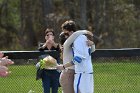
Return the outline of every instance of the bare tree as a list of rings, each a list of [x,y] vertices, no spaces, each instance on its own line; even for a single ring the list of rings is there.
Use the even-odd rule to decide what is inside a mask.
[[[86,29],[88,24],[87,23],[87,0],[81,0],[79,1],[80,5],[80,22],[81,24],[80,25],[82,29]]]
[[[20,33],[19,31],[21,38],[20,38],[22,46],[24,46],[24,48],[30,48],[35,45],[36,45],[36,41],[35,34],[33,26],[33,17],[32,13],[33,15],[32,10],[33,9],[32,4],[33,0],[21,0],[20,5],[21,13],[20,11],[21,17],[21,24]]]

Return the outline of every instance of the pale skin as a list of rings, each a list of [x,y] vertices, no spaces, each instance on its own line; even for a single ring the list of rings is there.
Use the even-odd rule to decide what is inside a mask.
[[[73,64],[72,64],[69,62],[63,65],[58,65],[56,68],[59,70],[64,70],[68,67],[73,66]]]
[[[45,43],[43,46],[43,48],[47,47],[48,49],[52,47],[52,46],[57,47],[57,45],[54,40],[54,37],[52,32],[48,32],[45,37],[46,42]]]
[[[94,45],[94,42],[90,40],[87,41],[88,46],[90,46]],[[89,31],[88,30],[86,34],[88,34],[92,36],[93,36],[93,33]]]
[[[94,42],[90,40],[88,40],[87,43],[88,46],[90,46],[94,45]]]

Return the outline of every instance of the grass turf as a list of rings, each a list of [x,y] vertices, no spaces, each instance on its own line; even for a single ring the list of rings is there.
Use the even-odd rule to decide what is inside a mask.
[[[120,63],[93,63],[94,65],[94,89],[95,93],[140,93],[140,64],[138,63],[124,63],[118,62]],[[10,76],[6,78],[0,78],[0,93],[43,93],[42,90],[41,80],[36,81],[35,79],[35,75],[36,71],[35,66],[31,65],[27,65],[21,66],[14,65],[9,67],[12,72]],[[61,87],[59,90],[59,93],[61,93]]]

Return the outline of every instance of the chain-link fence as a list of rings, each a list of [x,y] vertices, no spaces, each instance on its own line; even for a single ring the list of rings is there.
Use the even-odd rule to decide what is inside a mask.
[[[138,56],[139,51],[138,50],[134,52],[138,52],[137,55],[134,55],[134,53],[130,52],[127,53],[133,56],[127,56],[124,54],[125,56],[120,55],[122,56],[113,57],[112,55],[114,55],[113,52],[112,52],[110,56],[106,57],[97,55],[96,56],[95,58],[93,54],[93,56],[94,84],[94,89],[95,93],[140,93],[140,56]],[[35,64],[37,63],[37,59],[13,59],[15,62],[15,64],[11,66],[9,66],[9,68],[12,72],[9,77],[5,78],[0,78],[0,93],[43,93],[41,80],[37,80],[36,82],[36,69]],[[61,93],[61,86],[59,89],[59,93]],[[122,54],[121,51],[120,54]],[[26,56],[28,55],[23,55]]]

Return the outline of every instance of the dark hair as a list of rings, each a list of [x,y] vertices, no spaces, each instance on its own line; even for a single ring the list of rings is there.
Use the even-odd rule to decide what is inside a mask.
[[[59,36],[60,43],[62,46],[67,39],[69,35],[63,32],[61,32]]]
[[[93,41],[93,36],[92,36],[88,34],[84,34],[87,38],[88,39],[91,41]]]
[[[63,29],[70,31],[74,31],[75,33],[76,29],[76,25],[74,21],[70,20],[65,22],[64,22],[61,27]]]
[[[45,30],[45,34],[49,33],[50,32],[54,33],[52,34],[55,35],[54,32],[55,31],[51,28],[48,28]]]

